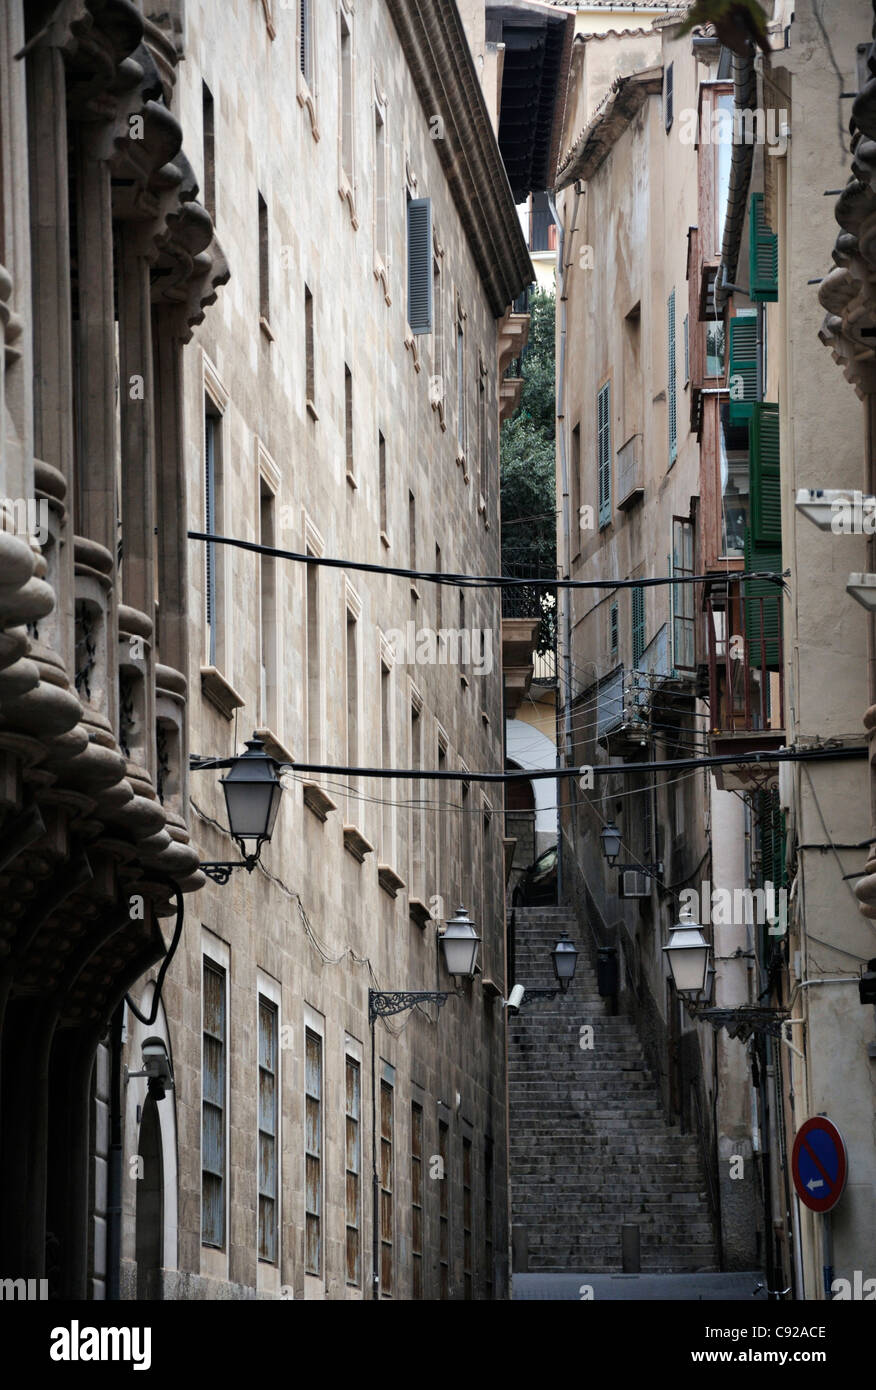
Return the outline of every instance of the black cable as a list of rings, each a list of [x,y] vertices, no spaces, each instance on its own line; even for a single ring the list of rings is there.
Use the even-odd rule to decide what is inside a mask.
[[[147,1018],[135,1005],[129,994],[125,994],[125,1001],[128,1007],[140,1022],[147,1026],[152,1026],[156,1021],[164,979],[176,951],[181,937],[184,919],[184,903],[182,891],[173,880],[161,874],[149,873],[151,877],[170,886],[176,897],[176,922],[171,943],[162,961],[153,995],[151,1015]]]
[[[505,576],[481,576],[427,571],[299,553],[261,544],[199,531],[187,531],[188,538],[214,544],[226,545],[274,558],[287,559],[308,565],[416,579],[456,588],[496,588],[541,587],[555,589],[613,589],[655,587],[668,585],[697,584],[715,581],[716,575],[684,576],[660,576],[647,578],[583,580],[509,577]],[[772,571],[756,571],[733,574],[733,582],[755,579],[766,580],[784,588],[784,577],[791,575],[789,570],[783,574]],[[723,584],[725,576],[717,576]]]

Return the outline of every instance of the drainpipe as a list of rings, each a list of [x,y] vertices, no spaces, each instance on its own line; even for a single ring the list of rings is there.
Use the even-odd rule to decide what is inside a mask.
[[[565,368],[567,321],[566,271],[568,267],[565,257],[566,232],[557,210],[554,194],[551,190],[547,195],[551,212],[558,229],[557,262],[556,274],[560,317],[559,361],[557,367],[556,412],[562,494],[563,540],[562,575],[567,579],[571,577],[571,531],[570,496],[565,421]],[[571,630],[571,591],[565,590],[563,594],[563,731],[562,750],[558,739],[557,766],[570,765],[572,752],[571,694],[572,685]],[[563,859],[561,797],[557,795],[557,892],[558,904],[562,903],[563,885],[562,863]],[[575,230],[582,191],[580,181],[575,184],[575,197],[570,234],[570,243]],[[573,815],[574,795],[570,790],[569,806]],[[576,841],[575,827],[572,823],[572,844]]]
[[[732,147],[730,175],[727,204],[723,230],[721,257],[715,288],[716,306],[722,310],[737,274],[741,239],[754,156],[754,146],[735,140]],[[734,91],[735,111],[753,110],[756,106],[757,84],[754,63],[751,57],[734,56]]]

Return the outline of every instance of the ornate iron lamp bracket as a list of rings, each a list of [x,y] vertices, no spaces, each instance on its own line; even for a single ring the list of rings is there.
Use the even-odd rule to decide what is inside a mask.
[[[369,1023],[373,1023],[376,1018],[391,1016],[411,1009],[422,1003],[436,1003],[440,1009],[451,995],[458,993],[458,991],[385,991],[369,990]]]

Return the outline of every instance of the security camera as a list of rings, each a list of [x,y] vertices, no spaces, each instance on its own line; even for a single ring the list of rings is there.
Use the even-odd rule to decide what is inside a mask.
[[[143,1071],[127,1071],[127,1079],[146,1076],[149,1094],[157,1101],[164,1099],[168,1087],[173,1088],[174,1084],[172,1068],[164,1042],[160,1037],[153,1036],[144,1041],[142,1047]]]
[[[523,1001],[525,994],[525,987],[517,983],[513,988],[508,998],[505,1002],[507,1008],[519,1009]]]

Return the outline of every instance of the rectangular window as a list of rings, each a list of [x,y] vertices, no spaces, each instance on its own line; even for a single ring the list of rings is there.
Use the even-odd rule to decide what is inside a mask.
[[[203,143],[203,204],[215,223],[216,217],[215,194],[215,114],[213,97],[206,83],[202,81],[202,121]]]
[[[300,71],[308,86],[313,87],[313,41],[311,0],[299,0],[299,61]]]
[[[471,877],[472,843],[470,782],[461,782],[460,787],[460,865],[459,870],[460,880],[458,901],[463,903],[470,901],[472,881]]]
[[[482,374],[479,381],[478,402],[478,457],[480,493],[486,505],[489,501],[490,494],[489,481],[488,439],[486,399],[486,387]]]
[[[357,1287],[361,1285],[361,1070],[359,1062],[347,1054],[346,1061],[345,1104],[346,1122],[346,1156],[345,1161],[346,1183],[346,1278],[347,1284]]]
[[[306,1028],[305,1042],[305,1272],[318,1277],[322,1272],[322,1166],[323,1132],[322,1098],[323,1088],[323,1048],[322,1037]]]
[[[424,1298],[423,1269],[423,1110],[418,1103],[411,1104],[411,1225],[412,1293],[413,1300],[420,1300]]]
[[[600,529],[611,521],[612,446],[611,411],[611,382],[606,382],[597,395],[597,449],[598,471],[598,511]]]
[[[258,200],[259,276],[259,312],[262,319],[269,322],[270,314],[269,277],[269,240],[268,209],[263,196],[259,192]]]
[[[438,256],[433,253],[432,268],[433,296],[433,380],[431,384],[432,404],[437,408],[440,403],[443,411],[443,403],[446,395],[444,379],[444,313],[441,266]]]
[[[460,452],[465,453],[466,435],[465,348],[465,337],[462,323],[457,321],[457,433],[458,445]]]
[[[450,850],[449,846],[450,828],[449,821],[452,799],[450,782],[439,779],[434,795],[437,802],[437,826],[433,841],[436,847],[437,857],[435,876],[436,892],[440,893],[443,887],[449,886],[446,877],[450,864]],[[437,750],[437,769],[439,773],[447,771],[447,748],[443,734],[439,734]]]
[[[683,321],[684,364],[684,385],[686,386],[690,380],[690,344],[689,315],[686,314]]]
[[[308,754],[310,762],[321,761],[322,707],[319,608],[319,568],[309,563],[306,567],[306,641],[307,663],[307,732]]]
[[[353,378],[349,367],[345,364],[344,372],[345,384],[344,396],[345,410],[345,440],[346,474],[348,481],[355,482],[354,434],[353,423]]]
[[[409,567],[412,571],[417,569],[416,506],[416,501],[413,493],[409,491],[408,522],[408,536],[409,542],[408,551]]]
[[[358,767],[360,757],[359,734],[359,697],[358,628],[355,616],[348,607],[346,614],[346,763],[348,767]],[[357,823],[360,804],[357,793],[357,780],[352,774],[346,778],[349,790],[348,799],[348,818],[350,823]]]
[[[393,1125],[393,1086],[386,1080],[381,1078],[379,1095],[380,1155],[379,1178],[380,1196],[380,1295],[391,1295],[393,1287]]]
[[[258,1005],[259,1087],[258,1116],[258,1166],[259,1216],[258,1247],[259,1259],[272,1263],[277,1263],[278,1248],[278,1088],[277,1084],[278,1012],[276,1004],[260,995]]]
[[[440,583],[435,585],[436,595],[436,608],[437,628],[440,633],[443,622],[443,595],[444,585]],[[435,572],[440,574],[442,571],[442,554],[440,545],[436,544],[435,549]]]
[[[695,671],[695,586],[688,583],[672,585],[673,629],[673,665],[677,670]],[[673,521],[672,546],[672,575],[680,577],[692,576],[694,572],[694,530],[691,519],[675,517]]]
[[[444,1121],[439,1121],[439,1137],[438,1146],[440,1163],[439,1180],[439,1299],[446,1299],[450,1298],[450,1221],[449,1198],[448,1145],[449,1132],[448,1125]]]
[[[618,604],[615,602],[610,605],[609,614],[609,650],[611,658],[616,658],[618,653],[619,637]]]
[[[664,85],[664,110],[665,128],[667,132],[671,129],[674,117],[674,64],[670,63],[665,70]]]
[[[570,512],[571,546],[573,558],[578,556],[582,546],[580,473],[581,469],[580,422],[574,426],[571,435],[569,489],[570,495]]]
[[[432,228],[432,203],[430,198],[409,199],[407,206],[408,321],[412,334],[416,336],[431,333],[433,329]]]
[[[306,399],[312,411],[315,405],[315,349],[314,326],[314,309],[313,296],[308,286],[305,284],[304,297],[305,339],[305,363]]]
[[[222,429],[222,419],[208,396],[205,401],[205,471],[204,475],[205,519],[205,533],[221,535],[223,508]],[[220,667],[224,654],[224,635],[222,625],[223,603],[223,575],[225,563],[221,547],[209,542],[205,545],[205,604],[207,665]]]
[[[669,297],[667,310],[668,354],[668,417],[669,439],[669,467],[673,464],[677,456],[677,405],[676,382],[676,297],[674,288]]]
[[[424,838],[423,833],[423,824],[424,812],[421,805],[424,795],[422,782],[414,780],[411,787],[410,832],[411,858],[409,871],[411,897],[422,897],[424,872],[423,857]],[[416,704],[412,704],[410,729],[411,747],[411,768],[417,770],[422,768],[422,722],[419,709]]]
[[[382,538],[387,542],[389,533],[388,526],[387,479],[387,462],[386,441],[382,432],[378,431],[378,460],[379,482],[379,512],[380,530]]]
[[[352,189],[354,180],[354,123],[353,118],[354,106],[353,83],[353,45],[351,23],[342,5],[340,11],[340,108],[341,156],[342,169]]]
[[[381,662],[380,669],[381,685],[380,694],[381,744],[381,766],[386,769],[393,767],[391,708],[391,670]],[[381,810],[382,830],[382,842],[381,847],[383,860],[390,866],[394,864],[394,824],[393,791],[395,784],[394,779],[379,779],[382,790]]]
[[[260,704],[262,726],[277,730],[276,608],[277,562],[274,557],[261,554],[259,559],[260,613]],[[260,480],[260,544],[272,547],[276,547],[275,522],[275,498],[265,480]]]
[[[493,1235],[494,1167],[493,1140],[486,1137],[484,1149],[484,1234],[485,1298],[490,1301],[493,1297],[494,1286],[493,1265]]]
[[[380,107],[375,105],[375,171],[374,194],[374,229],[376,258],[388,270],[389,253],[388,248],[387,164],[387,152],[386,123]]]
[[[463,1203],[462,1219],[463,1229],[463,1276],[464,1298],[469,1301],[473,1298],[472,1277],[472,1144],[470,1139],[462,1138],[462,1181]]]
[[[645,591],[643,587],[637,586],[631,589],[631,611],[632,657],[632,666],[634,670],[638,670],[646,646]]]
[[[205,956],[202,974],[203,1001],[202,1048],[202,1169],[201,1236],[202,1244],[221,1249],[225,1248],[226,1163],[226,971]]]

